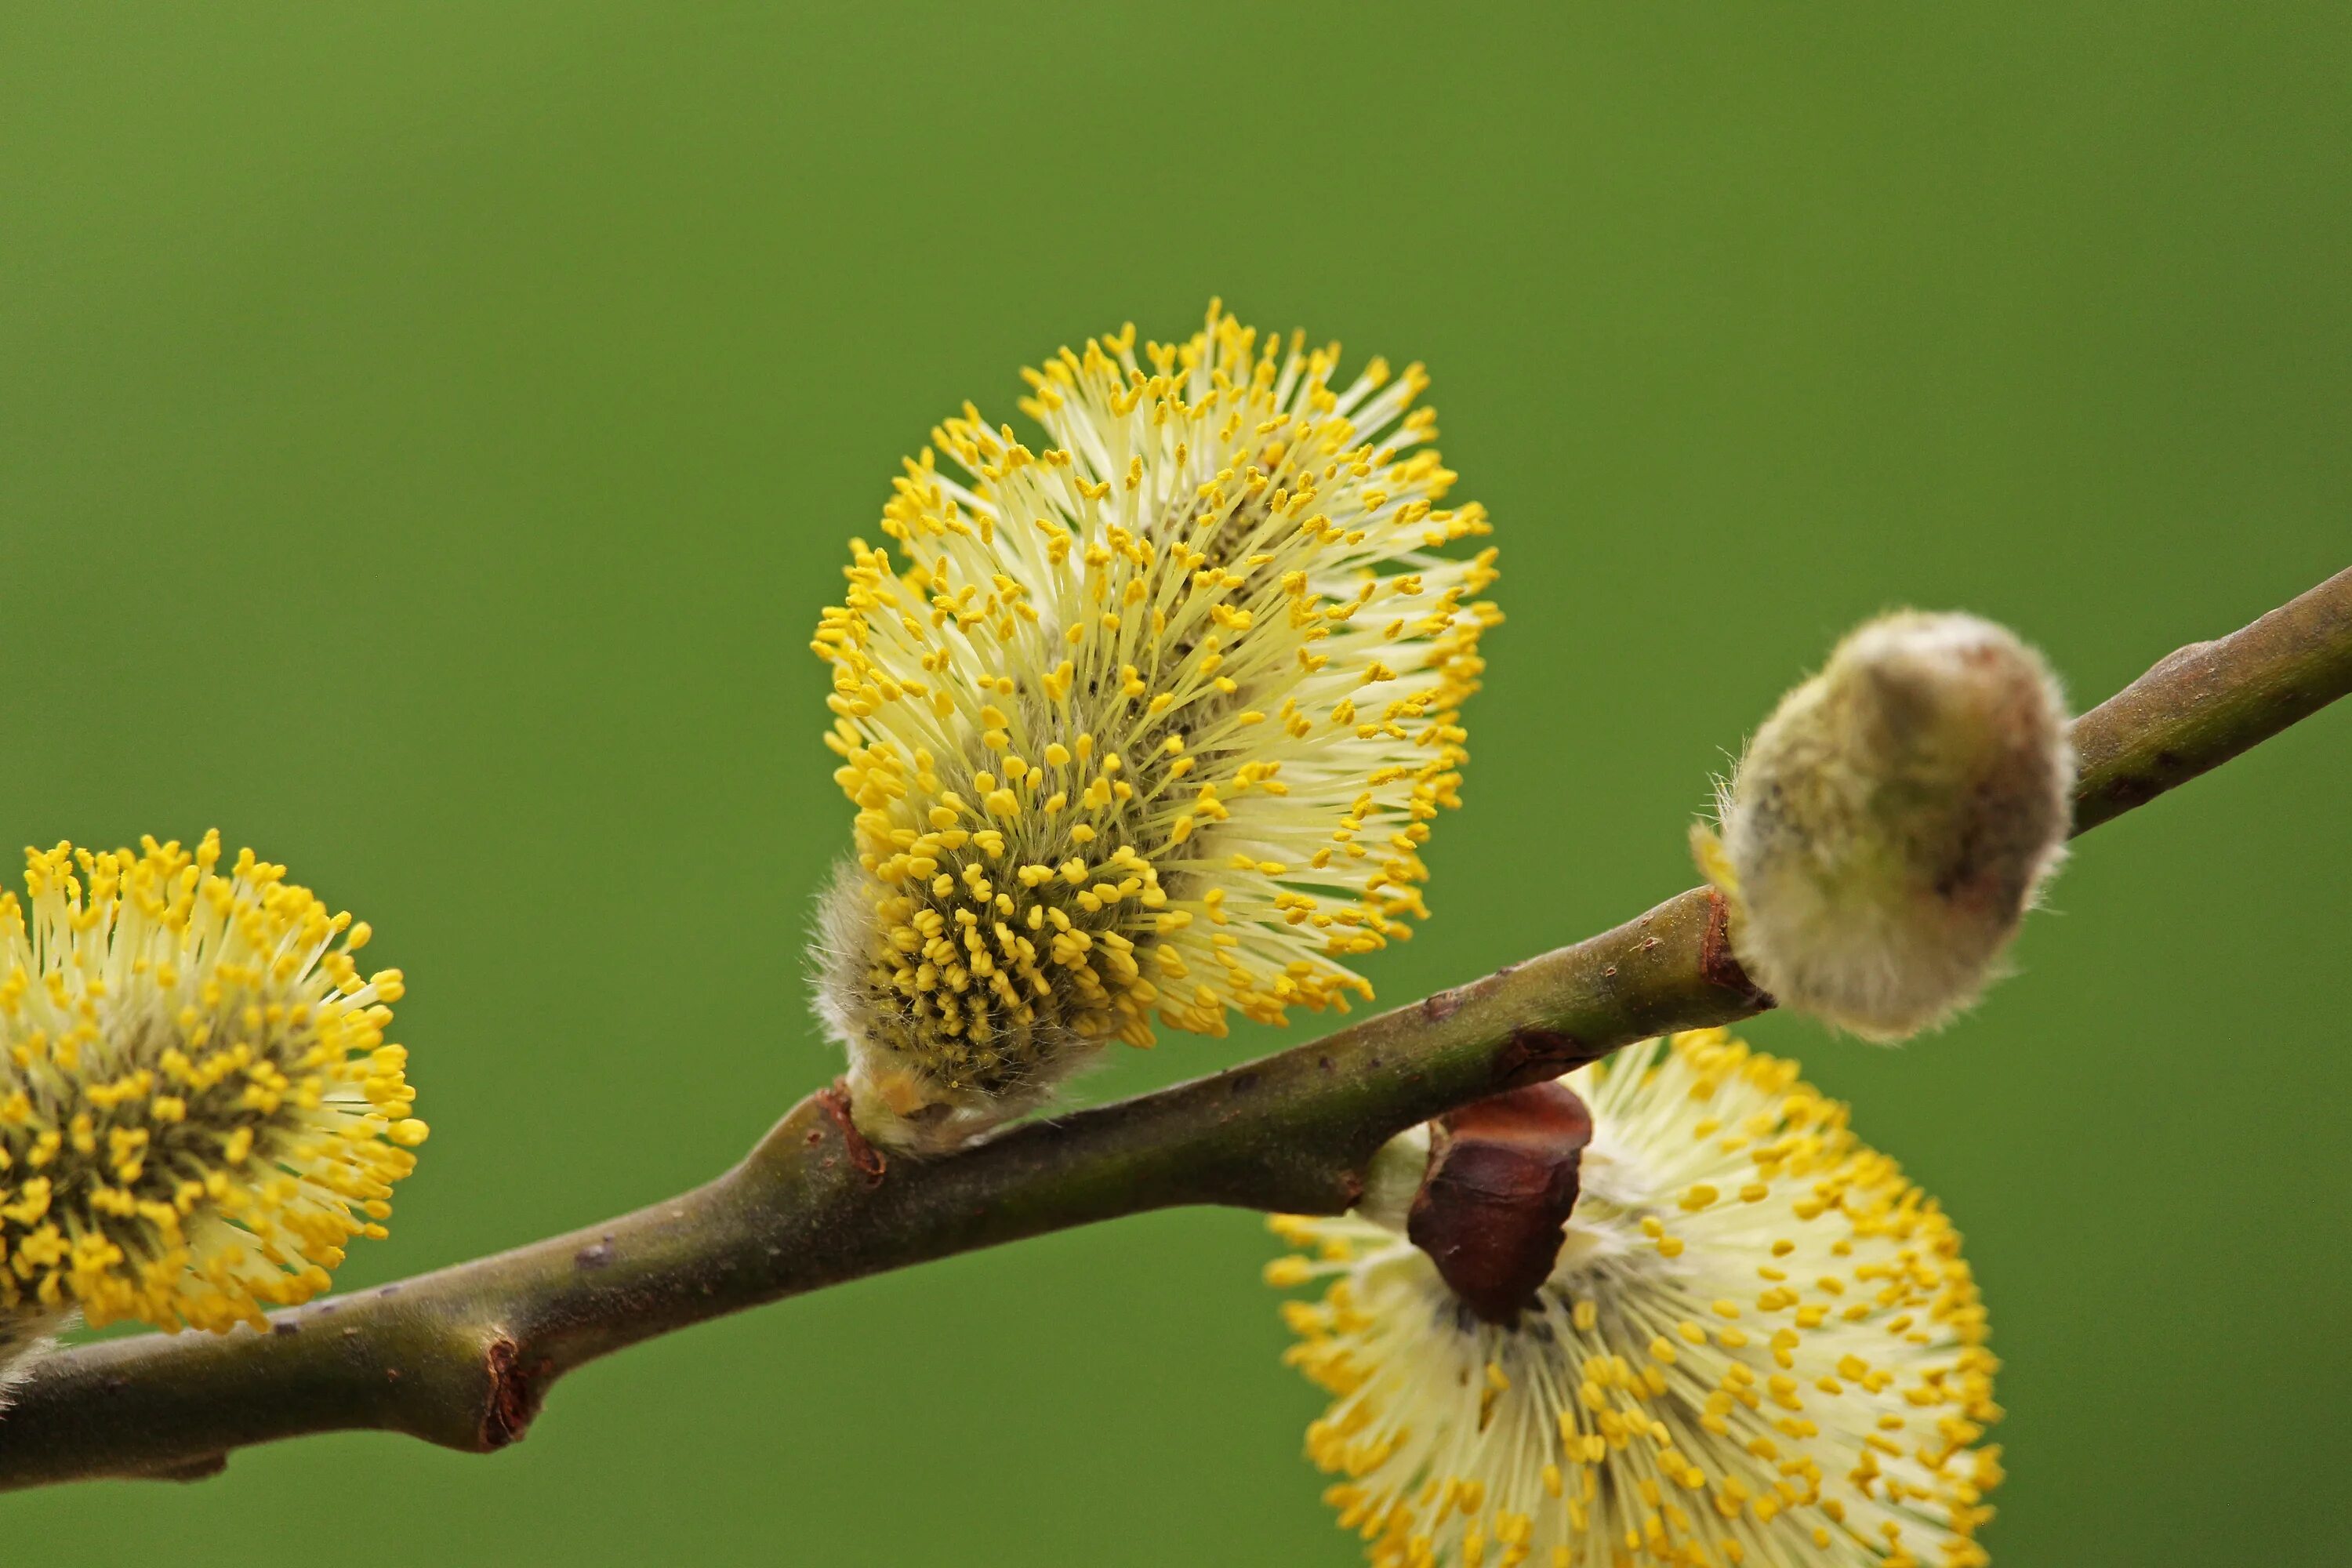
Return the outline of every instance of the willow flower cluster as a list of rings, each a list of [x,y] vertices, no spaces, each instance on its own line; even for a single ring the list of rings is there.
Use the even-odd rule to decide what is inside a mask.
[[[1148,1047],[1158,1026],[1218,1036],[1233,1014],[1270,1024],[1370,994],[1354,965],[1424,916],[1423,848],[1439,808],[1454,805],[1465,754],[1459,710],[1478,683],[1494,552],[1449,557],[1444,547],[1489,531],[1480,507],[1443,505],[1456,476],[1442,465],[1418,364],[1396,375],[1379,359],[1340,384],[1338,349],[1259,335],[1212,307],[1204,330],[1183,343],[1137,345],[1132,325],[1026,373],[1040,449],[966,405],[898,479],[876,546],[856,542],[845,603],[824,613],[814,650],[833,666],[836,779],[856,807],[856,853],[824,904],[820,1011],[849,1050],[855,1114],[868,1134],[896,1145],[945,1150],[1041,1101],[1110,1040]]]
[[[1275,1230],[1301,1251],[1268,1266],[1275,1285],[1329,1280],[1322,1300],[1286,1303],[1294,1363],[1335,1397],[1307,1435],[1309,1457],[1339,1479],[1326,1496],[1381,1568],[1597,1568],[1602,1565],[1979,1568],[1989,1560],[1976,1539],[2000,1474],[1999,1451],[1982,1441],[1997,1416],[1986,1314],[1956,1231],[1939,1206],[1850,1131],[1847,1110],[1800,1081],[1797,1067],[1708,1030],[1630,1049],[1563,1079],[1589,1104],[1593,1129],[1557,1264],[1532,1305],[1507,1325],[1481,1321],[1451,1294],[1430,1258],[1370,1206],[1344,1218],[1276,1216]]]
[[[77,1312],[92,1326],[136,1318],[164,1328],[222,1331],[323,1290],[352,1238],[383,1236],[393,1184],[410,1173],[426,1126],[412,1116],[404,1049],[383,1037],[404,983],[397,969],[362,974],[355,958],[371,933],[247,850],[220,871],[221,843],[210,834],[192,851],[147,837],[140,849],[26,851],[26,900],[0,892],[0,1346],[23,1351]]]

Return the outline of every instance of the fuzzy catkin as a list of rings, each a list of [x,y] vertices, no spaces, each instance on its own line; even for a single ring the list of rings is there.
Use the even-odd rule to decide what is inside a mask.
[[[1577,1200],[1549,1276],[1515,1321],[1496,1321],[1473,1310],[1438,1262],[1381,1213],[1360,1206],[1344,1217],[1275,1215],[1269,1226],[1296,1250],[1265,1269],[1278,1288],[1327,1280],[1323,1300],[1286,1301],[1283,1316],[1300,1341],[1284,1358],[1333,1396],[1306,1436],[1308,1458],[1335,1479],[1323,1495],[1376,1568],[1596,1568],[1607,1564],[1831,1568],[1985,1568],[1986,1494],[2002,1479],[1999,1447],[1984,1441],[1998,1416],[1987,1311],[1951,1218],[1852,1129],[1846,1108],[1803,1084],[1795,1064],[1763,1055],[1716,1030],[1627,1048],[1559,1080],[1591,1113]],[[1425,1140],[1395,1152],[1401,1167],[1427,1157]]]
[[[404,1048],[383,1038],[405,984],[398,969],[362,974],[353,957],[371,933],[247,850],[223,868],[218,835],[209,833],[192,850],[146,838],[140,848],[27,850],[25,899],[0,891],[0,1319],[29,1325],[72,1309],[95,1327],[131,1318],[173,1331],[266,1325],[266,1308],[296,1304],[324,1289],[352,1238],[383,1237],[393,1184],[411,1172],[426,1124],[412,1117]]]
[[[1480,681],[1479,636],[1500,616],[1476,595],[1495,578],[1493,552],[1441,553],[1489,530],[1476,504],[1444,504],[1455,477],[1438,458],[1420,366],[1394,374],[1378,359],[1343,382],[1337,351],[1255,332],[1215,310],[1187,342],[1138,344],[1131,326],[1031,371],[1027,411],[1052,443],[1035,451],[971,408],[941,425],[884,510],[882,545],[856,542],[845,603],[824,612],[814,649],[834,668],[835,778],[856,806],[856,851],[821,908],[819,1012],[847,1050],[853,1113],[868,1136],[899,1148],[944,1152],[1043,1102],[1113,1041],[1149,1047],[1160,1028],[1222,1036],[1232,1016],[1271,1024],[1370,994],[1354,965],[1424,918],[1423,848],[1438,812],[1457,803],[1465,742],[1459,709]]]
[[[1734,902],[1733,946],[1744,967],[1784,1006],[1811,1014],[1872,1041],[1894,1041],[1937,1025],[1974,1002],[2064,847],[2074,771],[2063,693],[2042,658],[2003,627],[1973,616],[1903,611],[1868,623],[1843,640],[1821,672],[1789,693],[1757,734],[1718,801],[1721,836],[1695,832],[1700,865]]]

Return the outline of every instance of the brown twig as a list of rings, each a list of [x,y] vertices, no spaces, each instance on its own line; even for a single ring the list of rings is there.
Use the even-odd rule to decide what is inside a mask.
[[[1150,1209],[1195,1203],[1332,1214],[1354,1201],[1370,1154],[1398,1131],[1471,1100],[1545,1079],[1654,1034],[1737,1021],[1771,1005],[1729,956],[1720,898],[1692,889],[1623,926],[1255,1063],[1143,1097],[1016,1129],[957,1156],[928,1163],[883,1157],[858,1137],[829,1089],[794,1107],[740,1165],[708,1185],[604,1225],[412,1279],[277,1314],[268,1333],[120,1339],[57,1354],[37,1365],[0,1422],[0,1489],[100,1477],[201,1479],[245,1445],[343,1428],[401,1431],[457,1450],[489,1451],[520,1438],[555,1379],[601,1354],[713,1317],[887,1268]],[[2352,689],[2352,570],[2230,637],[2179,650],[2073,727],[2083,764],[2075,830],[2096,826],[2253,745]]]
[[[2075,721],[2072,735],[2082,765],[2073,831],[2084,833],[2215,767],[2352,691],[2352,569],[2347,570],[2226,637],[2186,646],[2164,658],[2126,689]]]

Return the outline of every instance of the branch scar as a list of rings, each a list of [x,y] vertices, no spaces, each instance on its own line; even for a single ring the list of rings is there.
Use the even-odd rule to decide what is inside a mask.
[[[855,1125],[847,1095],[840,1079],[818,1092],[813,1098],[835,1123],[842,1135],[845,1148],[853,1164],[865,1177],[868,1186],[878,1185],[887,1172],[888,1163],[881,1152],[874,1147]]]
[[[485,1451],[499,1449],[523,1438],[541,1405],[546,1376],[553,1370],[552,1359],[542,1357],[526,1366],[520,1359],[520,1349],[513,1340],[502,1335],[488,1345],[484,1360],[490,1384],[480,1428],[481,1446]]]

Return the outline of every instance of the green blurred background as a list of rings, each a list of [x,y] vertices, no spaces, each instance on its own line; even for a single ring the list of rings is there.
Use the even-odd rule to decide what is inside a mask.
[[[2179,642],[2229,629],[2350,561],[2352,14],[2339,5],[1627,6],[958,7],[464,4],[6,8],[0,35],[0,583],[8,650],[0,829],[10,843],[226,831],[371,920],[414,988],[400,1019],[436,1134],[387,1243],[362,1248],[342,1279],[356,1287],[589,1222],[714,1174],[836,1063],[803,1009],[801,944],[812,893],[846,834],[806,634],[901,457],[965,396],[1009,416],[1018,365],[1125,319],[1178,336],[1217,292],[1246,319],[1432,365],[1449,460],[1497,518],[1507,613],[1472,723],[1469,802],[1433,845],[1435,921],[1372,972],[1395,1001],[1614,922],[1690,882],[1681,833],[1727,750],[1848,623],[1896,602],[1979,610],[2038,639],[2088,704]],[[2004,1565],[2340,1563],[2340,1481],[2351,1455],[2343,1026],[2352,711],[2333,712],[2086,841],[2021,947],[2021,975],[1948,1034],[1890,1055],[1769,1017],[1753,1037],[1803,1059],[1959,1216],[1995,1312],[2012,1475],[1989,1542]],[[567,1380],[526,1445],[486,1459],[364,1434],[246,1452],[203,1486],[102,1485],[0,1500],[0,1558],[54,1542],[91,1565],[285,1563],[1348,1564],[1298,1447],[1316,1398],[1287,1370],[1253,1215],[1161,1214],[864,1282],[659,1342]],[[1121,1060],[1091,1090],[1125,1092],[1283,1044],[1266,1031]]]

